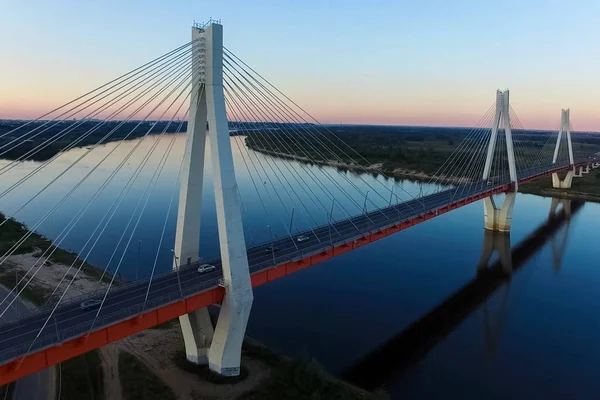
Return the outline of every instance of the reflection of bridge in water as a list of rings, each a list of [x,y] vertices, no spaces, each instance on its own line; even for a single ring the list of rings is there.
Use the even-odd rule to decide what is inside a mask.
[[[509,234],[489,231],[485,231],[481,262],[478,267],[476,277],[450,296],[429,312],[362,359],[343,374],[343,378],[370,391],[391,381],[425,356],[450,333],[456,329],[466,318],[480,306],[484,308],[485,338],[488,349],[495,349],[506,315],[508,292],[511,274],[517,271],[548,242],[553,243],[556,236],[562,231],[562,244],[558,247],[553,245],[553,263],[556,270],[560,269],[560,262],[564,250],[571,219],[584,205],[584,201],[577,201],[553,199],[549,219],[511,250]],[[503,286],[505,290],[498,315],[499,324],[493,330],[490,324],[490,318],[487,308],[487,299]],[[495,251],[498,255],[498,260],[488,267],[489,260]]]

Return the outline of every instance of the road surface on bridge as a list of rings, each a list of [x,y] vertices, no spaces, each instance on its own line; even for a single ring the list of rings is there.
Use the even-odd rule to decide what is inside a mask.
[[[26,376],[16,381],[12,393],[12,400],[47,400],[54,397],[49,395],[54,389],[54,366]],[[32,314],[32,309],[18,298],[0,320],[3,323],[18,320],[20,317]],[[3,298],[8,295],[11,301],[16,295],[4,287],[0,285],[0,295]]]

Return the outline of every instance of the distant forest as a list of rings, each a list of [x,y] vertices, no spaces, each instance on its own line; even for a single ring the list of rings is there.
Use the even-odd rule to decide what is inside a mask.
[[[353,161],[364,166],[374,163],[382,163],[380,170],[391,173],[396,169],[427,173],[435,172],[450,155],[473,128],[429,127],[367,126],[346,125],[332,126],[314,126],[310,129],[304,129],[288,125],[271,125],[270,129],[257,129],[246,136],[246,145],[254,150],[303,159],[307,158],[318,162],[329,163],[333,160],[349,163]],[[600,151],[600,134],[573,133],[574,149],[583,152]],[[520,141],[530,142],[529,148],[542,150],[551,132],[549,131],[522,131],[514,130],[514,136]]]
[[[382,163],[384,171],[400,168],[431,172],[440,165],[473,128],[464,128],[340,125],[327,126],[304,124],[294,124],[230,122],[230,135],[246,135],[246,145],[255,150],[279,153],[283,156],[305,157],[325,162],[333,157],[332,150],[338,159],[348,162],[353,159],[363,164]],[[24,121],[0,121],[0,158],[44,161],[74,145],[80,147],[127,138],[132,139],[151,134],[183,132],[187,131],[187,122],[174,121],[169,126],[167,121],[150,122],[90,121],[56,121],[52,122],[36,121],[16,130]],[[600,134],[574,133],[574,141],[581,150],[590,151],[595,148],[600,149]],[[517,131],[520,140],[529,140],[541,149],[550,132],[537,131]]]

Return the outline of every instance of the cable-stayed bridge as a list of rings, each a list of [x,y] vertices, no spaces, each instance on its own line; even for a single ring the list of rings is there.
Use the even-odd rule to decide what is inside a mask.
[[[99,223],[88,228],[91,233],[79,252],[82,260],[73,262],[44,306],[32,315],[0,326],[0,385],[179,316],[189,361],[209,364],[213,370],[225,375],[239,375],[241,346],[253,299],[252,288],[350,251],[476,201],[483,200],[485,229],[509,233],[518,185],[548,174],[555,187],[570,188],[573,179],[599,165],[593,156],[573,145],[569,110],[563,110],[560,127],[551,135],[527,133],[509,102],[509,91],[497,92],[495,102],[428,181],[427,189],[415,195],[381,181],[366,181],[364,173],[385,175],[329,128],[321,124],[223,45],[223,28],[216,22],[192,27],[192,41],[38,118],[0,134],[0,155],[21,154],[0,168],[0,175],[10,174],[19,164],[58,144],[62,153],[82,145],[89,146],[47,180],[39,178],[45,169],[54,167],[61,154],[52,155],[0,190],[0,201],[30,180],[38,186],[8,218],[43,198],[52,185],[64,184],[64,195],[0,256],[0,265],[20,250],[32,233],[85,184],[106,167],[106,160],[117,155],[116,148],[133,137],[160,137],[149,147],[132,146],[90,193],[84,206],[72,210],[71,219],[18,283],[12,295],[0,300],[0,315],[4,315],[32,281],[63,240],[96,204],[109,184],[125,182]],[[171,158],[177,133],[187,132],[184,156],[178,161],[169,205],[178,203],[171,272],[162,272],[158,261],[170,215],[167,211],[149,277],[122,284],[117,277],[150,198],[157,195],[157,182]],[[69,292],[98,241],[133,187],[141,193],[107,265],[118,264],[103,272],[98,290],[73,297]],[[275,204],[285,217],[278,216],[286,234],[255,245],[243,223],[245,197],[240,194],[232,153],[232,143],[237,148],[253,188],[267,218],[272,217]],[[210,155],[220,251],[220,257],[199,261],[204,170]],[[64,183],[70,171],[107,141],[118,141],[82,176]],[[325,168],[317,173],[305,163],[326,164],[356,171],[359,182]],[[146,154],[124,180],[121,175],[138,149]],[[216,328],[211,324],[206,307],[217,302],[222,304]],[[134,185],[144,171],[151,177],[139,189]],[[502,207],[496,207],[493,195],[506,194]],[[260,152],[276,156],[281,162],[255,157]],[[154,156],[160,159],[152,169],[147,161]]]

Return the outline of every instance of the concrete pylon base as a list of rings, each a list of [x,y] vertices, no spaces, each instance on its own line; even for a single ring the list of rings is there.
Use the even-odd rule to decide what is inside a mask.
[[[237,376],[240,374],[241,358],[241,352],[247,324],[250,313],[253,300],[252,289],[247,291],[234,293],[227,293],[222,304],[214,336],[209,352],[209,368],[213,371],[225,376]]]
[[[512,273],[512,257],[511,248],[510,233],[485,230],[481,257],[478,267],[479,270],[484,269],[488,267],[489,261],[494,252],[498,254],[500,262],[505,272]]]
[[[209,363],[208,354],[208,350],[211,344],[214,334],[214,330],[207,307],[192,312],[179,317],[180,324],[184,340],[187,360],[195,364],[205,365]]]
[[[510,232],[513,211],[516,195],[515,191],[514,192],[506,193],[506,197],[501,208],[497,208],[493,197],[484,198],[484,205],[485,227],[486,230],[501,232]]]
[[[563,180],[561,180],[557,173],[553,173],[552,176],[552,180],[553,188],[559,188],[566,189],[571,188],[572,184],[573,176],[574,178],[575,174],[573,170],[569,170],[566,176]]]

